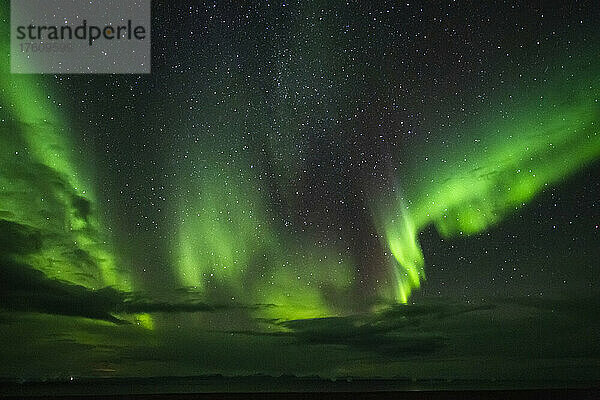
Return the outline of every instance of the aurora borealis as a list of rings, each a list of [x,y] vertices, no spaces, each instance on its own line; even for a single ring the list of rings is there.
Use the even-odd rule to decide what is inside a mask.
[[[532,201],[537,194],[549,186],[560,182],[597,159],[600,154],[600,141],[597,124],[600,114],[597,97],[598,70],[590,64],[578,67],[577,74],[560,72],[545,81],[548,91],[534,87],[527,101],[512,102],[509,96],[502,96],[500,102],[508,101],[510,105],[501,105],[516,110],[513,116],[504,116],[500,110],[501,119],[463,125],[459,129],[466,132],[458,149],[427,157],[416,177],[409,172],[401,176],[408,181],[404,189],[401,185],[397,201],[381,212],[382,229],[390,250],[400,267],[399,300],[406,302],[412,288],[419,288],[419,282],[424,273],[424,262],[417,240],[417,233],[433,223],[442,237],[477,234],[502,221],[505,215]]]
[[[554,5],[449,3],[442,5],[348,2],[158,4],[153,3],[151,75],[10,75],[7,34],[0,44],[0,292],[0,376],[9,379],[101,377],[282,374],[324,377],[395,377],[455,379],[599,379],[600,345],[596,310],[600,297],[597,264],[599,253],[600,68],[597,23],[600,11],[584,3]],[[3,30],[8,31],[8,9],[2,7]]]

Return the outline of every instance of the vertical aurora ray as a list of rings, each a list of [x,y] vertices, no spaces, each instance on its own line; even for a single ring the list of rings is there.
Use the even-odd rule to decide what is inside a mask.
[[[401,198],[394,199],[394,207],[392,207],[390,212],[394,212],[393,216],[389,219],[383,218],[383,214],[377,214],[378,226],[382,227],[382,234],[387,240],[387,245],[397,264],[400,268],[394,268],[392,269],[397,285],[394,289],[396,294],[395,296],[398,301],[406,303],[410,295],[412,290],[420,287],[420,280],[425,279],[424,262],[424,257],[417,239],[418,232],[413,218],[410,214],[409,210]]]
[[[600,130],[599,75],[592,62],[571,70],[578,73],[559,72],[544,87],[533,90],[519,101],[512,101],[512,96],[501,97],[497,111],[491,106],[487,111],[491,117],[463,125],[457,137],[462,137],[460,146],[431,148],[403,169],[397,177],[402,193],[391,205],[381,205],[375,208],[374,216],[386,245],[395,258],[398,281],[397,300],[405,303],[411,291],[419,287],[424,275],[425,262],[418,240],[418,233],[432,224],[443,237],[477,234],[500,222],[508,215],[531,201],[546,188],[559,183],[600,157]]]
[[[181,284],[194,290],[207,300],[219,303],[231,300],[244,304],[269,304],[275,306],[261,311],[261,315],[287,319],[320,317],[332,314],[330,297],[340,295],[352,282],[352,263],[335,256],[333,251],[306,251],[300,243],[279,230],[268,215],[259,181],[250,170],[243,173],[238,169],[229,167],[216,161],[210,163],[211,169],[204,172],[195,186],[199,192],[193,193],[184,201],[185,216],[179,228],[174,262],[177,266]]]

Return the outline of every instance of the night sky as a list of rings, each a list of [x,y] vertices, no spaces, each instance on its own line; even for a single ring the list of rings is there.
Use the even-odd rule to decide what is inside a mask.
[[[3,6],[0,89],[0,377],[14,379],[101,377],[281,374],[302,376],[562,380],[600,380],[600,281],[598,277],[600,253],[600,9],[595,2],[342,2],[152,2],[152,73],[148,75],[10,75],[7,6]]]

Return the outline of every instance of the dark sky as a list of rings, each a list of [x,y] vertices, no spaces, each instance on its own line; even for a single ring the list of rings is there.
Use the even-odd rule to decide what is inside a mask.
[[[89,376],[244,375],[250,374],[433,378],[597,380],[600,361],[600,327],[597,321],[600,292],[597,272],[600,194],[600,79],[597,24],[600,11],[592,2],[451,2],[438,4],[405,2],[311,2],[153,2],[151,75],[11,75],[4,64],[0,81],[0,344],[0,377],[33,379]]]

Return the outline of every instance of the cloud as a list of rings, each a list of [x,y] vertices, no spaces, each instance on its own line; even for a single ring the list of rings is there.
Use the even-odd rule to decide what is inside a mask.
[[[6,220],[0,219],[0,232],[2,233],[0,236],[0,254],[29,254],[40,250],[42,246],[41,233],[37,230],[29,226]]]
[[[79,218],[87,222],[89,217],[92,212],[92,205],[90,201],[83,197],[77,195],[73,195],[71,200],[71,204],[75,211],[78,217]]]
[[[109,313],[122,300],[122,295],[114,289],[109,288],[93,291],[81,286],[71,284],[48,278],[41,272],[27,265],[5,258],[0,258],[0,307],[9,311],[40,312],[44,313],[86,317],[118,323],[123,322]]]
[[[248,329],[227,332],[245,336],[250,340],[279,340],[281,344],[305,349],[313,348],[328,354],[339,350],[355,360],[392,361],[428,360],[434,363],[438,360],[508,360],[554,360],[596,357],[600,354],[600,342],[597,338],[597,310],[600,305],[600,296],[590,298],[568,299],[543,299],[533,298],[513,299],[499,298],[486,300],[479,304],[467,303],[449,299],[422,299],[420,304],[393,305],[376,312],[335,317],[286,321],[256,320],[261,329]]]
[[[32,312],[83,317],[107,321],[119,324],[128,323],[114,315],[144,313],[174,313],[217,312],[234,309],[260,309],[262,305],[224,304],[210,304],[192,299],[170,302],[158,302],[145,299],[141,294],[123,292],[110,287],[94,290],[67,282],[49,278],[43,273],[24,263],[18,262],[5,257],[0,257],[0,308],[9,311]]]
[[[198,300],[198,292],[190,288],[181,288],[172,294],[173,301],[157,301],[149,299],[140,293],[124,292],[111,287],[96,290],[71,282],[49,277],[43,272],[33,266],[28,256],[40,252],[50,239],[45,236],[43,231],[23,223],[0,219],[0,309],[8,311],[33,312],[91,318],[121,324],[128,323],[117,315],[144,313],[193,313],[197,312],[214,313],[234,309],[254,310],[275,307],[271,304],[209,304]],[[87,271],[96,271],[99,267],[95,258],[87,251],[80,248],[62,246],[60,250],[61,257],[72,265],[81,267],[69,272],[70,277],[77,276],[93,282],[95,277]],[[78,211],[84,219],[89,214],[89,203],[80,198]]]
[[[258,323],[276,325],[282,329],[278,331],[244,330],[229,332],[250,336],[278,337],[292,339],[295,344],[342,346],[349,350],[376,353],[380,356],[394,358],[419,356],[438,352],[446,346],[447,338],[442,334],[429,329],[425,330],[418,329],[421,324],[438,323],[444,319],[455,318],[470,312],[494,309],[493,305],[480,305],[431,303],[422,305],[393,305],[375,313],[323,318],[282,321],[256,319]]]

